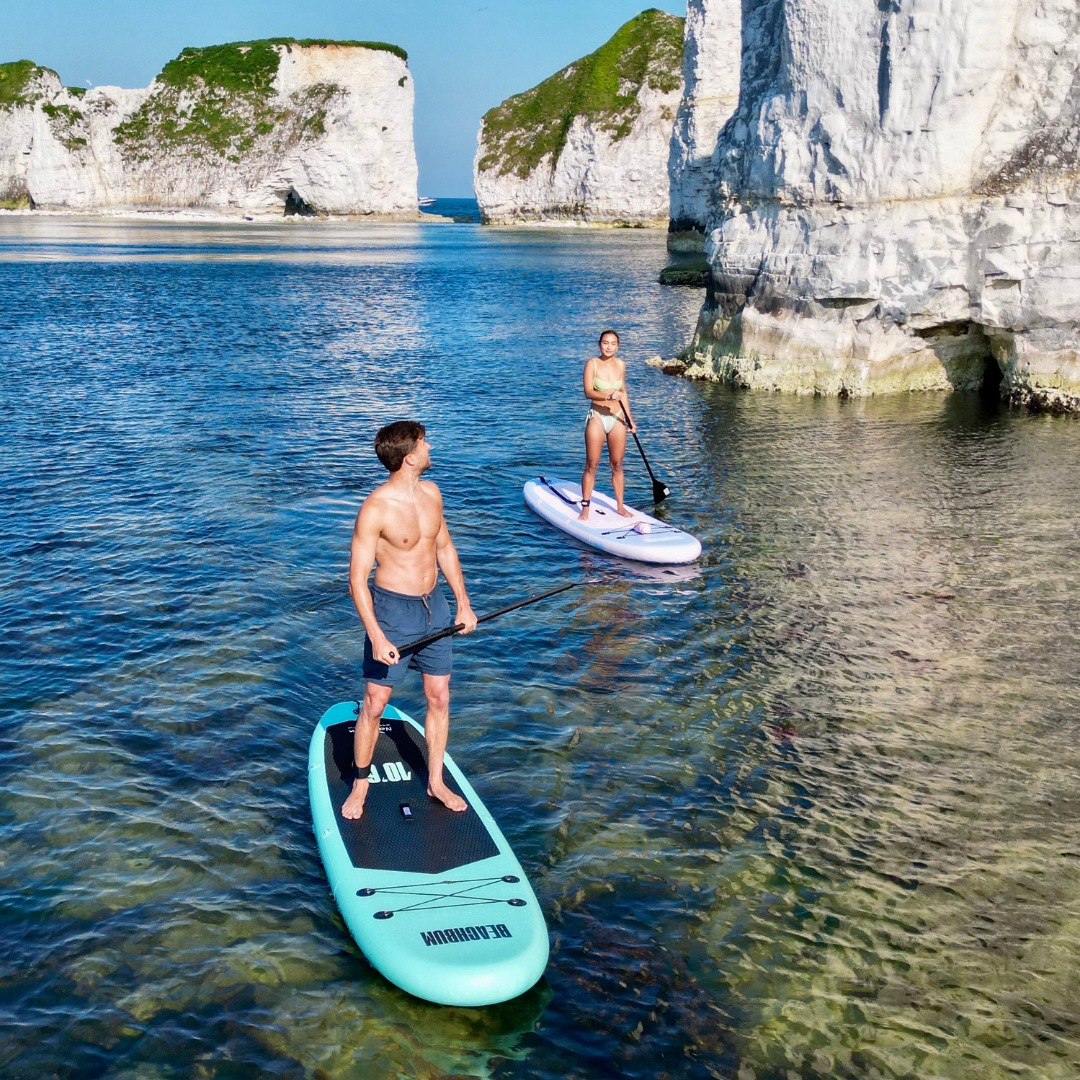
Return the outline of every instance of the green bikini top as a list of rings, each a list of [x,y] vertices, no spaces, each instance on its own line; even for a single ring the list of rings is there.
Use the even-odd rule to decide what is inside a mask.
[[[610,383],[603,382],[594,376],[593,387],[594,391],[605,391],[622,389],[623,385],[623,378]]]

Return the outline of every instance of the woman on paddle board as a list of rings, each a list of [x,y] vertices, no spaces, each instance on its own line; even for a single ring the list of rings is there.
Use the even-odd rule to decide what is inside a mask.
[[[583,377],[584,393],[590,404],[585,426],[586,463],[581,484],[582,491],[581,512],[577,520],[588,520],[597,467],[606,440],[618,513],[626,517],[633,516],[624,508],[624,475],[622,466],[626,445],[627,422],[631,432],[637,431],[630,412],[625,385],[625,363],[616,357],[620,342],[615,330],[605,330],[599,340],[600,355],[589,359],[585,365]]]

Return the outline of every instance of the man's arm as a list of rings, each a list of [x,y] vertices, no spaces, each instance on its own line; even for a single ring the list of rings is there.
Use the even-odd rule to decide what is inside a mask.
[[[395,647],[386,637],[379,626],[374,614],[372,598],[368,585],[368,579],[375,563],[376,548],[381,529],[381,515],[378,502],[369,497],[362,506],[357,516],[352,539],[349,576],[349,591],[371,642],[374,660],[389,665],[397,663],[400,658]]]
[[[436,557],[439,566],[454,595],[457,607],[455,622],[463,624],[462,633],[466,634],[476,628],[477,618],[473,612],[467,595],[457,552],[449,534],[445,519],[441,517],[441,524],[436,540]]]

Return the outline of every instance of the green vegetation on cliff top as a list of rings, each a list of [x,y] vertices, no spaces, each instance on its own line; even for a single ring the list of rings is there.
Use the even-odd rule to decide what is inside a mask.
[[[199,79],[207,86],[240,92],[258,92],[268,90],[278,70],[280,55],[275,46],[327,47],[332,46],[359,47],[392,53],[407,61],[407,53],[398,46],[385,43],[347,40],[275,38],[196,48],[185,48],[177,58],[169,62],[158,76],[158,82],[179,88],[190,87]]]
[[[619,140],[628,135],[640,111],[638,96],[644,85],[667,93],[680,86],[684,19],[650,8],[624,24],[610,40],[593,53],[578,60],[530,90],[510,98],[483,116],[483,155],[477,167],[483,172],[497,167],[500,176],[513,173],[524,180],[549,153],[556,162],[564,146],[574,118],[584,116]]]
[[[57,75],[54,71],[35,64],[28,60],[21,60],[0,65],[0,110],[9,111],[15,108],[32,104],[44,95],[36,86],[40,79],[45,74]]]
[[[407,62],[408,58],[407,51],[399,46],[382,42],[351,40],[313,39],[269,39],[274,43],[288,45],[293,44],[303,47],[315,47],[338,46],[359,47],[379,51],[386,51],[398,56],[402,60]]]
[[[167,64],[157,78],[159,83],[179,89],[211,88],[245,94],[268,93],[279,66],[279,54],[275,46],[327,47],[332,46],[357,47],[392,53],[407,62],[407,52],[399,46],[382,42],[350,40],[275,38],[197,48],[187,48],[175,59]],[[45,73],[57,76],[56,72],[27,60],[0,64],[0,110],[35,104],[43,95],[34,85]],[[85,95],[86,87],[67,87],[68,93],[77,96]]]
[[[176,150],[200,157],[213,155],[237,162],[253,149],[257,140],[269,139],[277,149],[323,134],[327,107],[344,90],[334,84],[315,84],[302,90],[283,103],[275,95],[273,85],[280,62],[279,48],[349,46],[389,52],[407,61],[407,52],[394,45],[378,42],[278,38],[185,49],[157,77],[157,89],[135,113],[115,129],[114,137],[128,162],[152,160]]]

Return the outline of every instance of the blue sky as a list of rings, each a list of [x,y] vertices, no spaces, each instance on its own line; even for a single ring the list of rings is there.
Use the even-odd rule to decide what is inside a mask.
[[[603,43],[624,22],[649,5],[683,16],[686,4],[636,0],[310,0],[185,0],[37,0],[21,17],[6,17],[0,47],[0,62],[26,58],[55,69],[67,85],[108,84],[141,88],[185,46],[276,36],[385,40],[407,48],[416,86],[415,127],[421,195],[471,197],[471,165],[480,115],[508,96],[528,88]]]

